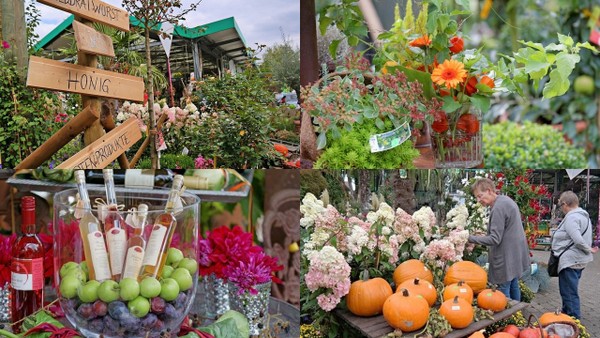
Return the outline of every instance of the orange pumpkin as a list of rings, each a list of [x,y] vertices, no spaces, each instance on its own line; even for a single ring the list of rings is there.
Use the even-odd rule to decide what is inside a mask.
[[[426,267],[424,263],[416,259],[411,259],[401,263],[395,270],[393,276],[394,283],[397,285],[403,284],[402,283],[407,280],[413,280],[414,278],[418,278],[433,283],[433,275],[431,271]]]
[[[468,134],[474,134],[478,132],[479,130],[480,123],[477,117],[473,114],[469,113],[464,113],[466,114],[461,115],[458,120],[456,125],[459,130],[463,131]]]
[[[502,332],[497,332],[490,336],[489,338],[515,338],[510,333]]]
[[[346,297],[346,303],[349,311],[358,316],[368,317],[376,315],[381,313],[383,309],[383,305],[387,298],[393,294],[392,288],[386,280],[379,278],[368,279],[368,276],[366,280],[359,280],[352,283],[349,292]]]
[[[574,319],[570,316],[566,314],[562,313],[557,309],[556,311],[552,312],[547,312],[543,314],[539,317],[540,324],[545,327],[546,326],[552,323],[560,321],[575,323]]]
[[[471,324],[474,318],[474,314],[473,307],[465,300],[455,295],[454,299],[444,301],[440,307],[439,312],[448,321],[452,328],[456,329],[460,329],[465,328]]]
[[[506,307],[508,300],[505,294],[493,287],[490,289],[486,289],[479,293],[477,297],[477,303],[479,307],[486,310],[490,310],[494,312],[498,312],[503,311]]]
[[[421,280],[418,278],[413,279],[405,281],[398,287],[396,292],[398,292],[402,289],[407,289],[411,295],[420,296],[424,298],[428,303],[430,307],[434,305],[437,299],[437,292],[434,286],[429,282],[425,280]]]
[[[485,337],[481,331],[476,331],[476,332],[469,336],[468,338],[485,338]]]
[[[383,308],[383,315],[388,324],[394,328],[402,330],[404,332],[409,332],[417,330],[423,327],[427,322],[429,315],[429,306],[426,300],[420,297],[410,295],[406,289],[402,289],[401,292],[391,295],[385,302]]]
[[[457,283],[451,284],[445,287],[443,294],[444,302],[449,299],[453,299],[456,295],[457,296],[466,300],[471,305],[473,301],[473,291],[470,286],[462,280]]]
[[[444,284],[449,285],[458,282],[462,280],[470,286],[475,294],[477,294],[486,288],[487,282],[487,273],[481,266],[469,261],[461,261],[455,263],[449,267],[444,278]]]

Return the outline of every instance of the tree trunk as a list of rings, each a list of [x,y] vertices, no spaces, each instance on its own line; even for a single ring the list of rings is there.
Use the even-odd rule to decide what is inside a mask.
[[[361,210],[364,214],[370,210],[371,188],[371,178],[372,170],[359,170],[358,177],[358,200]]]
[[[300,51],[301,57],[300,78],[301,86],[305,86],[318,80],[319,70],[317,51],[315,0],[302,0],[300,3],[300,18],[301,22],[300,26],[302,38],[300,42],[301,46]],[[311,118],[306,112],[301,112],[301,130],[300,134],[301,146],[300,152],[303,159],[313,162],[317,159],[316,138]]]
[[[28,64],[28,56],[24,7],[24,0],[1,0],[1,10],[0,8],[1,18],[0,22],[1,24],[2,40],[7,41],[11,47],[5,51],[9,59],[14,59],[16,62],[20,79],[24,82],[26,75],[25,70]]]
[[[151,71],[151,67],[150,36],[150,28],[147,26],[151,24],[146,21],[145,36],[146,59],[147,67],[147,82],[146,90],[148,93],[148,98],[149,126],[149,130],[155,130],[156,126],[156,121],[154,112],[153,108],[154,104],[154,96],[153,75]],[[153,169],[159,169],[158,158],[155,140],[156,140],[155,136],[151,131],[148,136],[150,139],[150,143],[151,165]]]

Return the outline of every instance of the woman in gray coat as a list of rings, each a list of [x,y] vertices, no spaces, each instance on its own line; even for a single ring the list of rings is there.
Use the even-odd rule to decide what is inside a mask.
[[[593,230],[589,215],[585,210],[579,207],[579,200],[576,194],[571,191],[567,191],[562,193],[559,199],[558,204],[565,216],[552,237],[552,252],[557,256],[561,254],[558,267],[559,275],[559,289],[562,300],[562,312],[574,317],[580,320],[580,301],[578,293],[578,284],[583,270],[589,262],[593,260],[592,254],[597,252],[599,248],[592,248],[592,236]]]
[[[488,260],[489,264],[488,281],[493,284],[497,284],[499,289],[509,298],[520,301],[521,295],[518,280],[530,267],[529,250],[518,205],[509,197],[497,194],[493,181],[486,179],[480,179],[473,184],[472,191],[478,202],[485,206],[491,207],[488,228],[486,236],[469,236],[468,242],[489,246]]]

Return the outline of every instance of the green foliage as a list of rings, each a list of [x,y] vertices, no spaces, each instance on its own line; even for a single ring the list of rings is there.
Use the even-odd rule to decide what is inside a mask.
[[[206,158],[216,158],[218,167],[237,168],[256,168],[261,166],[263,159],[272,149],[272,145],[269,141],[268,117],[274,110],[274,97],[268,89],[270,85],[269,79],[263,76],[252,66],[248,66],[244,71],[233,76],[228,74],[221,79],[212,78],[199,82],[196,103],[202,113],[200,121],[179,146],[188,148],[192,154],[200,154]]]
[[[55,122],[55,118],[61,111],[61,105],[56,95],[48,91],[30,89],[20,82],[15,64],[5,61],[3,53],[0,51],[0,100],[0,151],[1,165],[6,168],[13,168],[42,144],[63,125],[59,122]]]
[[[170,154],[166,153],[161,155],[160,162],[162,168],[168,168],[173,169],[182,168],[186,169],[195,167],[194,159],[190,156],[179,154]],[[151,162],[150,158],[143,158],[137,166],[142,169],[151,169]]]
[[[316,9],[319,19],[319,27],[322,36],[330,25],[335,25],[346,37],[347,41],[350,46],[356,46],[368,33],[367,28],[364,23],[363,15],[357,4],[358,0],[344,0],[340,1],[324,0],[316,0]],[[341,40],[332,40],[329,50],[331,55],[335,60],[337,49]]]
[[[351,131],[341,130],[339,139],[334,139],[321,155],[315,164],[315,168],[323,168],[340,169],[349,168],[382,169],[413,168],[413,160],[419,156],[419,152],[414,148],[412,143],[409,139],[399,146],[383,152],[371,153],[369,143],[369,138],[375,134],[381,133],[374,120],[368,120],[360,124],[355,124]],[[387,120],[385,124],[387,130],[394,129],[391,121]]]
[[[307,193],[311,193],[316,196],[320,196],[323,190],[327,189],[328,185],[327,181],[320,170],[302,170],[300,173],[300,196],[304,197]]]
[[[547,169],[556,168],[579,168],[586,167],[586,161],[584,155],[584,150],[569,143],[564,139],[562,133],[549,126],[526,122],[521,125],[511,122],[506,122],[493,125],[484,125],[483,135],[484,163],[488,168],[543,168]]]
[[[26,27],[27,45],[30,55],[34,52],[35,46],[39,39],[39,35],[35,31],[40,24],[41,12],[36,5],[37,1],[29,0],[25,8]]]
[[[285,39],[285,36],[282,42],[266,49],[263,56],[264,61],[261,67],[267,72],[272,74],[274,81],[278,84],[280,88],[288,87],[294,89],[298,94],[300,91],[300,53],[299,48],[295,48],[291,45],[291,41]]]

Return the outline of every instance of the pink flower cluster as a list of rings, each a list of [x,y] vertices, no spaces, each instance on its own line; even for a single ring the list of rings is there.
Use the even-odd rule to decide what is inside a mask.
[[[211,169],[214,167],[214,163],[213,160],[204,158],[202,155],[198,155],[194,162],[195,162],[195,169]]]
[[[3,49],[7,49],[10,48],[10,44],[6,41],[2,40],[2,47]]]
[[[308,272],[305,276],[306,287],[312,292],[321,292],[317,297],[317,301],[319,305],[323,310],[328,312],[334,309],[337,305],[342,297],[348,293],[350,288],[350,274],[351,268],[345,260],[343,255],[331,246],[325,246],[319,251],[312,252],[308,257],[310,262]]]

